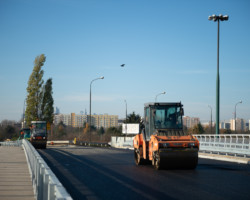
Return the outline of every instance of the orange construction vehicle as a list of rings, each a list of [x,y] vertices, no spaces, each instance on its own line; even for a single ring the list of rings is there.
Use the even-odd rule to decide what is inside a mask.
[[[134,156],[136,165],[140,165],[145,164],[151,161],[155,169],[166,168],[188,168],[192,169],[196,168],[198,162],[198,158],[199,142],[194,136],[184,133],[183,128],[182,117],[184,114],[183,105],[180,103],[146,103],[144,109],[144,127],[140,134],[136,135],[133,142],[134,144]]]

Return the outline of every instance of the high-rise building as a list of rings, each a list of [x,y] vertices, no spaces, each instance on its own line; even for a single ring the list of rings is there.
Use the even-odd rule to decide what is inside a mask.
[[[117,127],[118,125],[118,115],[111,115],[105,114],[103,115],[98,115],[98,119],[97,121],[98,123],[96,125],[97,128],[104,127],[102,128]]]
[[[54,124],[57,125],[61,122],[64,122],[62,123],[68,126],[77,127],[83,127],[84,123],[87,122],[87,115],[80,115],[73,113],[69,114],[62,114],[54,115]]]
[[[231,123],[226,121],[222,121],[224,122],[220,122],[219,127],[221,129],[231,129]]]
[[[246,123],[244,119],[236,118],[236,131],[244,131],[246,128]],[[235,131],[235,119],[231,119],[230,122],[231,126],[231,130]]]
[[[187,127],[187,128],[191,128],[198,124],[199,122],[200,124],[200,119],[196,117],[183,116],[183,125]]]
[[[250,119],[248,123],[247,121],[246,124],[246,128],[245,126],[246,129],[244,130],[249,131],[250,129],[249,125],[250,123],[249,124],[250,121]]]
[[[63,124],[68,125],[66,126],[71,125],[71,115],[67,114],[68,115],[62,114],[58,114],[56,115],[55,113],[54,118],[54,124],[57,125],[61,122],[63,122]]]
[[[87,115],[84,114],[80,115],[82,114],[78,115],[75,115],[75,127],[83,127],[85,122],[86,124],[87,122]]]
[[[54,124],[56,125],[60,123],[62,121],[65,125],[75,127],[83,127],[84,123],[87,123],[89,120],[89,116],[80,114],[70,113],[72,114],[64,114],[54,115]],[[97,128],[104,127],[102,128],[117,127],[118,125],[118,115],[110,115],[106,114],[102,115],[98,115],[94,114],[95,115],[91,115],[91,125],[97,127]]]
[[[102,115],[98,115],[94,114],[95,115],[91,115],[91,125],[92,125],[98,128],[103,127],[103,128],[116,127],[118,126],[118,115],[110,115],[106,114]],[[88,117],[88,122],[89,120],[89,115]]]
[[[55,113],[56,115],[60,114],[60,111],[58,107],[55,108]]]

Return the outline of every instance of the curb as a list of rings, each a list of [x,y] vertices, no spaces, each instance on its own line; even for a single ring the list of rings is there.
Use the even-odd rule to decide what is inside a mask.
[[[224,161],[230,162],[234,162],[242,164],[248,164],[249,166],[250,162],[250,158],[238,157],[223,155],[214,154],[200,153],[199,151],[199,158],[210,159]]]

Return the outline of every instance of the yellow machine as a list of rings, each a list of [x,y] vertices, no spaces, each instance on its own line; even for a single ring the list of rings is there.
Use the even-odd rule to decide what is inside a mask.
[[[19,139],[25,139],[30,140],[30,128],[23,128],[20,130],[20,134]]]
[[[196,168],[198,162],[198,158],[199,142],[196,138],[191,135],[184,134],[183,128],[182,117],[184,113],[183,109],[183,105],[180,103],[146,103],[144,109],[144,123],[145,127],[140,134],[136,135],[134,139],[134,156],[136,165],[140,165],[145,164],[151,161],[156,170],[166,167],[169,168],[188,168],[192,169]]]

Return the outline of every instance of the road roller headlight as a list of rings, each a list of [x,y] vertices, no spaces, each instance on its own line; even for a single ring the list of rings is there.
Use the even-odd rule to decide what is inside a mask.
[[[46,137],[43,137],[43,139],[46,139]]]
[[[163,147],[166,148],[170,145],[167,143],[163,143]]]
[[[34,136],[33,139],[36,139]]]
[[[189,143],[190,148],[191,147],[194,147],[195,145],[195,143]]]
[[[160,147],[164,148],[168,148],[169,147],[169,143],[162,143],[161,142]]]

